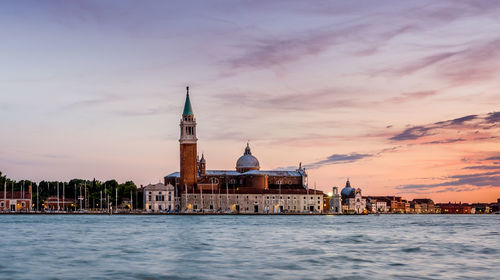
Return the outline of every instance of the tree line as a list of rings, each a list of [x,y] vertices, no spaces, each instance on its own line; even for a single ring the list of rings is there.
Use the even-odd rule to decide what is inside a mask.
[[[120,184],[114,179],[106,181],[80,179],[73,179],[67,182],[63,181],[47,181],[35,182],[28,180],[23,180],[15,181],[7,177],[0,172],[0,199],[3,198],[3,192],[20,192],[23,188],[26,193],[31,185],[32,193],[32,205],[35,210],[44,208],[44,202],[50,197],[59,195],[60,200],[64,199],[74,201],[72,208],[73,210],[80,209],[80,204],[82,209],[95,209],[106,208],[112,204],[114,209],[116,205],[120,206],[130,207],[134,209],[142,208],[142,194],[139,194],[137,187],[133,181],[127,181]],[[80,203],[79,197],[85,198]],[[131,200],[133,205],[128,205]]]

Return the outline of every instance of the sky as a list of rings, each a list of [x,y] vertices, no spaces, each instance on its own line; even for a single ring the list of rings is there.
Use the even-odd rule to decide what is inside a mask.
[[[334,186],[343,187],[347,178],[366,195],[397,195],[407,199],[430,198],[437,202],[493,202],[500,196],[500,0],[452,1],[188,1],[20,1],[0,1],[0,171],[14,180],[68,180],[74,178],[132,180],[138,185],[160,182],[165,175],[179,170],[179,124],[185,97],[185,87],[190,85],[190,97],[197,121],[198,151],[205,154],[208,169],[233,169],[248,141],[263,170],[297,168],[299,161],[308,170],[310,186],[328,192]]]

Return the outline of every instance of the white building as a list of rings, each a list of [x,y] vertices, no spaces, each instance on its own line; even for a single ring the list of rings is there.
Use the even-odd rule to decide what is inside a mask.
[[[356,213],[358,214],[366,212],[366,199],[362,197],[361,190],[360,188],[352,188],[350,184],[349,180],[347,180],[345,188],[343,188],[341,192],[342,202],[342,208],[343,212],[350,213]]]
[[[242,193],[237,194],[231,193],[217,193],[213,194],[205,192],[199,193],[185,193],[181,195],[181,207],[182,211],[191,212],[212,212],[268,214],[287,213],[322,213],[323,209],[322,198],[323,200],[323,192],[315,194],[313,190],[308,193],[287,193],[279,194],[278,192],[274,193]]]
[[[159,183],[154,185],[150,184],[144,187],[144,207],[147,212],[167,212],[174,211],[175,201],[174,192],[174,188],[171,184],[165,185],[163,183]]]

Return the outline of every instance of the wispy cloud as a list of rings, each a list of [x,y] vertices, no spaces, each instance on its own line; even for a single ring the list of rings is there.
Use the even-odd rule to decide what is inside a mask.
[[[483,40],[471,42],[449,47],[452,49],[460,48],[460,50],[444,51],[418,58],[411,62],[405,64],[387,68],[374,70],[370,75],[389,75],[399,77],[408,75],[412,75],[421,70],[431,69],[435,77],[446,82],[451,86],[458,86],[477,82],[492,78],[498,73],[498,68],[495,62],[500,58],[500,39],[494,39],[492,40]]]
[[[425,98],[436,95],[438,92],[434,90],[429,90],[431,91],[423,91],[411,92],[403,93],[399,96],[391,98],[387,100],[388,102],[397,103],[401,103],[410,101],[415,100],[417,100]]]
[[[405,141],[414,140],[439,134],[447,135],[442,130],[458,130],[465,131],[469,130],[474,135],[478,135],[480,130],[489,130],[497,126],[497,121],[499,123],[498,112],[496,112],[483,115],[469,115],[454,119],[423,125],[412,126],[407,128],[401,132],[389,138],[389,140],[396,141]],[[446,138],[423,142],[420,144],[442,144],[469,141],[474,141],[492,139],[498,137],[495,135],[488,135],[484,136],[476,136],[465,139],[464,137],[456,138]],[[491,133],[495,133],[493,130]]]
[[[447,177],[447,181],[441,183],[431,184],[414,184],[404,185],[395,187],[400,190],[409,192],[416,191],[435,191],[433,192],[443,191],[442,187],[453,187],[444,190],[448,192],[458,191],[462,191],[461,186],[464,186],[480,188],[500,187],[500,171],[492,171],[494,172],[489,172],[470,174],[466,174],[454,175]]]
[[[135,117],[146,116],[154,116],[158,115],[167,114],[178,108],[175,106],[169,106],[167,107],[148,108],[141,111],[140,110],[136,110],[132,111],[133,110],[124,111],[126,110],[119,111],[115,111],[114,113],[121,116]]]
[[[119,101],[123,99],[123,98],[118,96],[112,95],[107,95],[109,96],[105,96],[98,98],[81,100],[70,103],[62,107],[62,109],[68,110],[73,109],[80,109],[99,106]]]
[[[356,34],[367,26],[363,24],[348,27],[343,29],[337,30],[332,27],[319,28],[315,30],[310,30],[304,31],[282,38],[266,38],[253,40],[251,44],[243,45],[239,47],[243,49],[243,53],[239,56],[229,59],[226,63],[232,71],[242,68],[266,68],[285,64],[299,60],[306,56],[316,55],[324,51],[333,45],[342,42],[342,38]]]
[[[304,165],[304,167],[311,169],[313,169],[321,167],[326,165],[351,163],[367,158],[374,156],[373,154],[366,154],[352,153],[350,154],[334,154],[327,157],[326,159]]]
[[[500,162],[500,156],[491,156],[493,157],[489,157],[484,160],[490,161],[494,161],[499,160]]]
[[[464,167],[464,169],[481,170],[500,170],[500,166],[498,165],[481,165],[477,166],[470,166]]]
[[[451,139],[437,140],[428,142],[424,142],[421,144],[444,144],[460,142],[466,141],[465,139],[461,138],[456,138],[455,139]]]

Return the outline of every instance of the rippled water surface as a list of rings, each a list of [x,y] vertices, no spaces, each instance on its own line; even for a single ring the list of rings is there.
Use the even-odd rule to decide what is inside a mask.
[[[237,278],[256,279],[444,279],[492,279],[500,276],[500,215],[391,215],[369,216],[105,216],[79,215],[0,215],[0,279],[7,279],[233,279]]]

